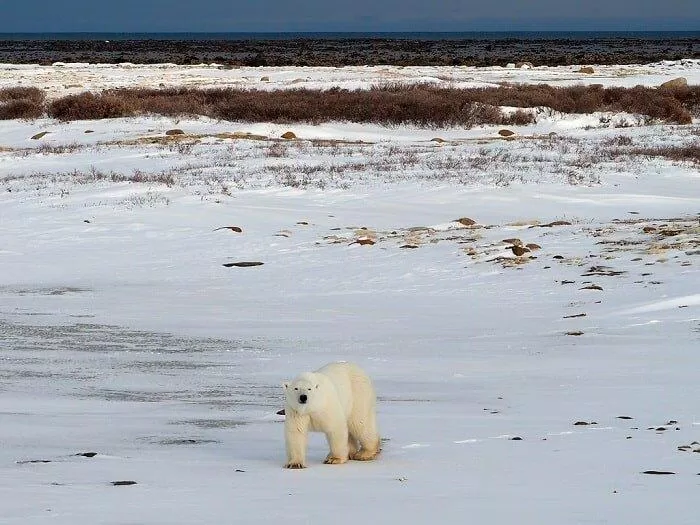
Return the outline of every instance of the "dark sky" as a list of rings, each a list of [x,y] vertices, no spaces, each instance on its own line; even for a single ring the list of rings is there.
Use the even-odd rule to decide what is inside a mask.
[[[110,0],[0,0],[0,32],[60,32],[64,31],[127,32],[185,31],[189,32],[294,31],[429,31],[570,30],[700,30],[700,0],[419,0]]]

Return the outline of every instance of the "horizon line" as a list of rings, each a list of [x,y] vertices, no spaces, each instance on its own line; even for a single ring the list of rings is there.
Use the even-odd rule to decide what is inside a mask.
[[[651,33],[691,33],[700,34],[700,30],[686,29],[623,29],[619,30],[611,29],[556,29],[509,29],[471,30],[450,30],[446,31],[424,30],[413,30],[409,31],[397,30],[339,30],[335,31],[321,30],[289,30],[277,31],[273,30],[257,31],[237,31],[195,30],[191,31],[177,30],[168,31],[158,30],[146,31],[142,30],[132,31],[122,30],[116,31],[112,30],[106,31],[73,31],[69,30],[53,31],[0,31],[0,34],[18,35],[23,34],[155,34],[248,34],[252,35],[259,34],[467,34],[471,33],[480,34],[531,33],[548,33],[552,34],[563,33],[626,33],[630,34]]]

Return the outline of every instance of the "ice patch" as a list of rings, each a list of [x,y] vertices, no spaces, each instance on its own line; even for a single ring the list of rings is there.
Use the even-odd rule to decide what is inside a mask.
[[[675,309],[681,306],[696,306],[700,305],[700,294],[692,294],[694,295],[683,296],[672,299],[650,303],[646,305],[621,311],[620,314],[625,315],[654,312],[666,310]]]

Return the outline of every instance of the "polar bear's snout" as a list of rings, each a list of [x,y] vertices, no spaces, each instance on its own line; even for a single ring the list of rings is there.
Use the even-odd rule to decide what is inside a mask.
[[[306,394],[301,394],[299,397],[299,403],[302,404],[306,404],[308,398]]]

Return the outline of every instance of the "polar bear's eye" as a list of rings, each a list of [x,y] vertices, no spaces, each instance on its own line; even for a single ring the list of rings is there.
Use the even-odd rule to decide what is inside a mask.
[[[295,387],[294,390],[297,391],[299,390],[298,387]]]

